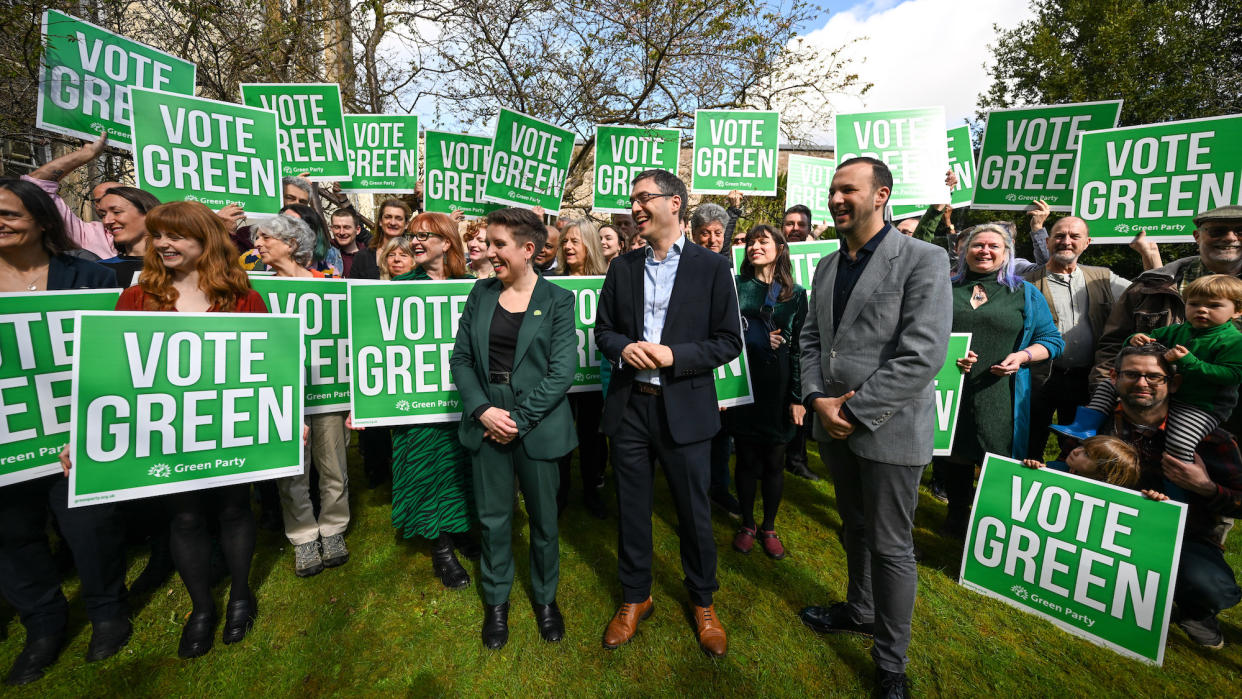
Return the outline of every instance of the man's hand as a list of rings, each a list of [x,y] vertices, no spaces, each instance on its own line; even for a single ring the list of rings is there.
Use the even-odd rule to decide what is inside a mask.
[[[1179,344],[1174,347],[1169,349],[1165,354],[1164,357],[1168,362],[1175,363],[1188,355],[1190,351],[1184,346]]]
[[[1143,262],[1144,270],[1154,269],[1162,266],[1159,248],[1157,244],[1147,240],[1145,230],[1140,230],[1129,244],[1129,247],[1138,253]]]
[[[726,196],[729,206],[733,208],[737,208],[741,206],[744,196],[739,190],[731,190]]]
[[[792,423],[798,426],[803,426],[806,412],[806,408],[802,404],[796,403],[790,403],[790,418]]]
[[[974,365],[978,360],[978,356],[976,352],[972,351],[968,351],[965,357],[961,358],[956,361],[956,365],[961,373],[965,374],[970,372]]]
[[[488,408],[479,418],[479,422],[484,426],[486,437],[501,444],[506,444],[512,441],[518,434],[518,429],[516,424],[512,419],[508,411],[493,406]]]
[[[641,341],[636,343],[639,347],[648,357],[651,361],[655,363],[655,368],[672,367],[674,360],[673,354],[670,347],[665,345]]]
[[[833,439],[845,439],[855,430],[854,425],[841,414],[841,408],[847,400],[855,395],[855,391],[850,391],[839,398],[829,398],[825,397],[816,399],[812,406],[822,425]]]
[[[1136,333],[1129,339],[1129,344],[1136,347],[1145,345],[1153,342],[1156,340],[1151,336],[1141,333]]]
[[[1045,222],[1051,213],[1050,207],[1044,200],[1035,200],[1028,208],[1025,213],[1030,218],[1030,230],[1033,232],[1044,227]]]
[[[1216,493],[1216,485],[1207,474],[1205,465],[1201,457],[1196,452],[1193,462],[1187,463],[1165,453],[1162,460],[1162,469],[1165,477],[1180,487],[1204,496],[1208,496]]]
[[[659,367],[652,358],[651,359],[641,345],[646,343],[632,342],[624,347],[621,354],[621,360],[627,364],[641,370],[657,369]]]

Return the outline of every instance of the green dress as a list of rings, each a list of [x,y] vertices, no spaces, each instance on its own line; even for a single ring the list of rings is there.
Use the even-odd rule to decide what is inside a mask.
[[[800,355],[796,346],[808,311],[807,293],[795,283],[793,297],[774,304],[772,319],[787,340],[774,355],[746,349],[754,400],[752,404],[730,408],[724,417],[731,436],[768,445],[785,444],[794,437],[796,429],[789,416],[789,404],[801,401],[800,370]],[[749,276],[736,278],[740,311],[745,316],[758,316],[769,292],[768,284]]]
[[[443,533],[462,533],[468,531],[474,516],[470,457],[458,441],[458,422],[392,427],[392,522],[405,538],[421,537],[434,538]],[[395,277],[394,281],[431,279],[423,270],[417,268],[411,272]],[[457,278],[475,279],[468,275]]]
[[[985,451],[1007,456],[1011,453],[1013,429],[1013,387],[1011,377],[994,375],[989,369],[1014,351],[1023,331],[1025,303],[1025,295],[1021,289],[1013,291],[997,282],[995,272],[980,274],[968,272],[964,280],[953,287],[953,332],[972,332],[971,348],[979,357],[970,374],[966,375],[952,457],[962,461],[981,464]],[[976,309],[971,306],[971,299],[975,285],[982,286],[988,300]]]

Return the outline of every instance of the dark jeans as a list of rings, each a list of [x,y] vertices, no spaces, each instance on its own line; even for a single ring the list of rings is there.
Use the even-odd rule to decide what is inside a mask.
[[[1090,397],[1088,379],[1091,369],[1087,367],[1079,368],[1060,368],[1054,364],[1047,381],[1040,386],[1032,385],[1030,396],[1030,425],[1027,457],[1043,461],[1044,450],[1049,435],[1054,413],[1061,424],[1071,423],[1075,417],[1077,407],[1086,404]]]
[[[60,578],[47,537],[47,517],[50,509],[73,555],[82,585],[82,595],[88,616],[93,623],[112,620],[126,615],[124,532],[116,504],[103,504],[68,508],[68,480],[59,475],[52,475],[0,488],[0,592],[17,611],[31,639],[62,633],[67,622],[68,604],[61,590]]]
[[[1192,619],[1200,619],[1217,614],[1238,604],[1242,599],[1242,591],[1239,587],[1233,571],[1226,561],[1220,548],[1211,543],[1193,539],[1184,539],[1182,546],[1178,576],[1174,592],[1174,599],[1182,616]]]

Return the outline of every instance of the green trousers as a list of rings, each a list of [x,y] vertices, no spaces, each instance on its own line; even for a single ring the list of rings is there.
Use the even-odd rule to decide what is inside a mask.
[[[559,485],[559,470],[557,462],[528,458],[519,439],[504,446],[485,439],[478,451],[472,454],[473,485],[481,531],[481,572],[483,596],[485,604],[496,605],[508,600],[514,577],[514,560],[512,542],[512,523],[514,507],[515,475],[525,499],[530,531],[531,602],[537,604],[548,604],[555,600],[559,576],[558,508],[556,498]],[[492,405],[508,410],[515,404],[510,386],[493,384],[488,386]]]

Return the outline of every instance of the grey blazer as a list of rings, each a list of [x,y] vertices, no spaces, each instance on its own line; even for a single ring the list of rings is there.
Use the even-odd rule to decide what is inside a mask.
[[[842,250],[821,259],[816,267],[808,316],[801,335],[801,375],[803,396],[818,392],[834,397],[856,390],[846,404],[860,423],[848,439],[852,452],[866,459],[900,465],[925,465],[931,461],[933,448],[934,404],[933,379],[945,361],[952,324],[952,297],[945,250],[890,230],[877,248],[854,289],[837,330],[833,329],[833,290]],[[813,436],[821,442],[831,439],[817,418],[813,421]]]

